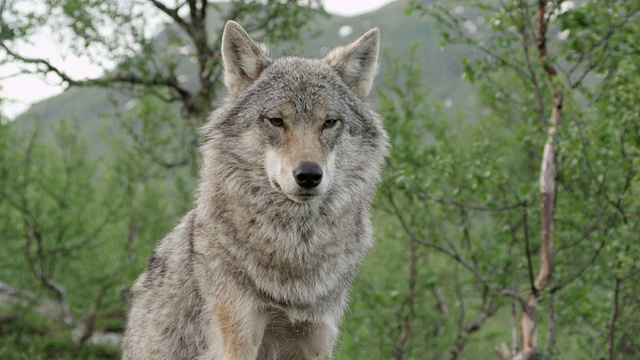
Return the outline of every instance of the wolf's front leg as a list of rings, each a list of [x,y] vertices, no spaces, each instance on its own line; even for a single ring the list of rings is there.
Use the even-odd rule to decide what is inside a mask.
[[[251,301],[240,298],[217,302],[214,306],[213,311],[216,337],[213,348],[211,350],[214,354],[209,358],[224,360],[255,360],[262,341],[266,324],[266,315],[255,307]]]
[[[306,327],[302,331],[305,335],[303,340],[300,342],[301,350],[305,360],[328,360],[332,359],[332,353],[337,339],[338,331],[337,324],[321,323],[305,323],[300,325]]]

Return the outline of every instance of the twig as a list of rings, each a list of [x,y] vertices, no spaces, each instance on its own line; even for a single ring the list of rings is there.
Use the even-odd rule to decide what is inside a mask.
[[[437,244],[420,239],[411,231],[395,202],[392,190],[387,186],[388,196],[396,217],[398,218],[404,231],[417,243],[436,250],[448,256],[460,264],[468,270],[492,292],[496,296],[502,297],[503,296],[507,296],[512,298],[525,306],[525,300],[516,293],[511,290],[499,290],[484,276],[475,268],[462,259],[460,255]]]

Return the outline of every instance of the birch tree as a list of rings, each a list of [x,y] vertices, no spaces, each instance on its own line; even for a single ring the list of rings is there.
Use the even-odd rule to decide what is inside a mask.
[[[630,231],[638,228],[637,213],[637,160],[629,156],[639,152],[636,139],[639,117],[623,110],[635,106],[623,88],[633,88],[639,79],[628,72],[637,62],[637,48],[633,39],[638,33],[639,3],[620,1],[599,2],[519,1],[477,1],[472,3],[460,1],[411,2],[410,10],[437,20],[443,37],[442,47],[467,46],[470,55],[460,63],[462,75],[479,89],[477,105],[485,109],[475,130],[456,137],[450,132],[470,128],[467,124],[434,133],[435,120],[426,112],[418,128],[403,133],[405,142],[424,131],[435,134],[436,142],[425,152],[415,152],[404,160],[392,156],[387,188],[387,205],[409,240],[448,260],[454,271],[461,271],[477,285],[459,285],[460,290],[451,294],[462,306],[457,333],[446,356],[451,360],[460,357],[474,333],[480,332],[507,303],[513,305],[504,334],[510,340],[496,347],[499,359],[549,358],[568,350],[556,347],[559,334],[579,338],[586,356],[631,357],[637,354],[628,337],[615,335],[620,329],[629,335],[635,327],[626,322],[636,318],[638,265],[628,260],[639,252]],[[608,120],[612,109],[622,109],[625,121]],[[412,99],[406,96],[394,99],[393,108],[397,110]],[[620,297],[626,298],[626,321],[619,318]],[[482,305],[470,306],[479,296]],[[627,284],[624,296],[618,285]],[[422,221],[416,220],[416,214],[425,214]]]

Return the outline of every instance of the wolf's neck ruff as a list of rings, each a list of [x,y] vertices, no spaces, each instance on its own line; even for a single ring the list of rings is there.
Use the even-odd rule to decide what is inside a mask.
[[[359,95],[369,93],[370,82],[363,85],[358,81],[370,81],[371,69],[367,67],[365,73],[358,77],[357,66],[376,65],[370,61],[354,62],[349,59],[353,56],[371,55],[371,51],[359,51],[349,47],[331,53],[328,61],[293,58],[270,60],[266,56],[253,53],[259,46],[232,46],[235,51],[246,49],[259,60],[239,61],[239,67],[264,62],[259,71],[238,71],[233,64],[229,66],[232,79],[240,77],[241,82],[234,85],[230,101],[213,113],[204,131],[206,141],[202,148],[203,165],[200,184],[197,193],[197,220],[207,232],[220,234],[215,245],[220,253],[213,256],[242,277],[243,282],[254,285],[255,294],[276,304],[287,304],[296,309],[319,309],[320,303],[335,304],[346,296],[345,285],[349,283],[364,254],[372,242],[368,208],[379,179],[379,171],[386,153],[387,139],[379,117]],[[305,191],[294,178],[298,163],[315,163],[323,172],[322,181],[307,201],[297,201],[296,191]],[[329,129],[324,126],[327,118],[338,118]],[[242,59],[242,53],[228,56],[234,60]],[[345,76],[349,83],[344,82],[340,74]],[[211,236],[202,231],[201,236]]]

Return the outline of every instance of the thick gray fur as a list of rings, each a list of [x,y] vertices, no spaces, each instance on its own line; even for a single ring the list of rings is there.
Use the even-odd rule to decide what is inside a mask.
[[[226,103],[214,112],[203,129],[202,166],[194,207],[173,231],[160,242],[152,253],[147,269],[134,284],[123,347],[125,359],[234,359],[331,359],[351,281],[365,253],[373,241],[369,210],[388,148],[388,140],[380,118],[366,100],[377,69],[379,33],[375,28],[351,44],[335,49],[323,59],[286,57],[270,60],[265,47],[253,41],[236,22],[228,22],[224,30],[222,52],[225,68],[225,84],[230,91]],[[319,184],[305,186],[297,176],[309,163],[322,174]]]

